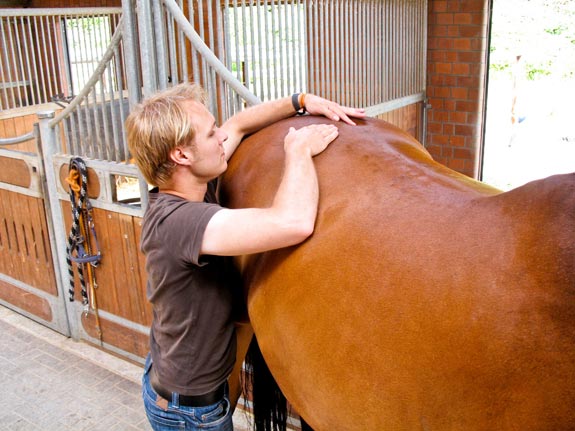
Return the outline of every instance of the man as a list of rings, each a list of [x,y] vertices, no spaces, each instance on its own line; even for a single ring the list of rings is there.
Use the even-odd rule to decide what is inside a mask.
[[[233,290],[238,285],[227,256],[255,253],[297,244],[312,234],[318,206],[318,182],[312,158],[323,151],[339,134],[335,125],[320,124],[289,130],[284,140],[285,162],[283,177],[271,207],[230,210],[217,205],[214,180],[226,170],[228,160],[245,136],[301,110],[354,124],[350,117],[364,117],[363,110],[344,107],[314,95],[300,94],[255,106],[238,113],[219,127],[204,105],[205,95],[199,86],[187,83],[178,85],[151,97],[133,110],[126,122],[130,150],[146,180],[156,188],[149,195],[149,205],[143,220],[141,247],[145,255],[148,280],[148,297],[154,309],[150,338],[150,354],[147,359],[143,381],[143,397],[147,415],[154,430],[178,429],[193,430],[232,430],[232,411],[228,393],[227,380],[234,366],[236,351],[236,339],[233,320]]]

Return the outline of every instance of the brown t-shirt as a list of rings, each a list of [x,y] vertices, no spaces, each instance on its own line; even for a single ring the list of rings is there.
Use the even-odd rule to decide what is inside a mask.
[[[173,195],[151,191],[149,197],[149,206],[144,215],[141,242],[141,248],[146,257],[146,269],[148,277],[147,296],[153,307],[153,318],[150,337],[150,348],[154,369],[161,384],[168,390],[187,395],[200,395],[213,390],[226,379],[231,372],[235,361],[236,342],[232,314],[233,290],[239,287],[237,276],[231,266],[231,258],[215,256],[199,255],[201,245],[206,226],[213,215],[222,208],[215,203],[215,184],[210,182],[205,202],[192,202]]]

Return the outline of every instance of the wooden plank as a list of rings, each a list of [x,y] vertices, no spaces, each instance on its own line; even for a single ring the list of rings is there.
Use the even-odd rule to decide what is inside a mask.
[[[103,223],[107,228],[106,242],[103,246],[103,255],[102,264],[106,266],[110,271],[108,281],[109,286],[113,291],[109,299],[114,299],[115,303],[109,305],[114,307],[114,314],[132,321],[131,305],[125,291],[128,290],[130,280],[125,271],[126,265],[123,247],[120,241],[123,241],[122,236],[122,232],[119,220],[119,214],[114,212],[106,211],[106,217],[102,219]]]
[[[149,349],[149,335],[121,325],[115,322],[100,317],[100,326],[102,334],[102,340],[106,343],[137,356],[141,358],[145,357]],[[82,314],[82,325],[85,331],[93,338],[98,339],[98,333],[96,327],[96,319],[94,313],[89,313],[88,315]]]
[[[12,201],[12,192],[4,191],[3,195],[4,211],[4,215],[6,230],[8,246],[6,254],[9,260],[9,266],[6,270],[6,274],[21,281],[23,278],[21,271],[19,251],[19,244],[16,223],[14,217],[14,207]]]
[[[16,133],[15,129],[14,120],[12,118],[4,120],[4,138],[11,138],[17,136]]]
[[[4,273],[8,273],[10,270],[10,253],[9,240],[7,226],[6,213],[7,209],[5,207],[6,199],[6,195],[7,191],[3,190],[0,190],[0,258],[0,272]]]
[[[0,157],[0,182],[27,188],[31,186],[32,177],[28,165],[24,160],[1,156]]]
[[[43,298],[40,297],[4,281],[0,280],[0,297],[5,301],[42,319],[47,322],[52,322],[53,318],[52,310],[49,302]]]
[[[146,318],[145,311],[145,299],[141,296],[139,287],[141,283],[138,265],[139,264],[138,253],[138,245],[136,241],[136,237],[133,224],[133,217],[129,215],[119,214],[119,218],[121,230],[123,249],[123,255],[125,258],[125,266],[124,273],[127,275],[128,281],[124,287],[126,296],[129,300],[130,310],[130,320],[140,323],[144,323]]]
[[[138,264],[140,275],[139,295],[144,299],[144,306],[145,318],[143,324],[150,326],[152,321],[152,309],[151,305],[147,299],[147,275],[145,267],[145,255],[141,252],[140,247],[142,224],[142,218],[137,217],[133,217],[133,221],[135,236],[135,243],[137,247],[138,257]]]
[[[34,286],[42,290],[55,296],[59,296],[56,282],[55,271],[52,258],[50,246],[50,240],[47,225],[46,217],[44,209],[43,200],[39,198],[27,197],[27,205],[29,217],[29,223],[28,245],[31,251],[30,255],[32,259],[28,260],[34,267],[29,269],[35,272],[36,277]]]
[[[29,285],[34,285],[33,275],[28,270],[26,267],[27,253],[27,246],[25,229],[26,219],[28,215],[23,205],[19,194],[11,192],[9,194],[9,200],[12,211],[12,220],[15,243],[15,247],[13,256],[14,260],[14,265],[18,275],[15,278]]]

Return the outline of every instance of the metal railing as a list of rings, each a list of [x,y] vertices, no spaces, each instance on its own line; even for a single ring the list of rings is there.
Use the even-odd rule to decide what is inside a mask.
[[[198,0],[138,0],[137,16],[130,0],[124,2],[122,20],[114,22],[115,32],[105,52],[81,90],[62,112],[48,123],[63,139],[59,152],[119,163],[129,163],[130,158],[123,125],[131,104],[156,91],[178,82],[193,80],[203,85],[210,96],[209,107],[220,123],[248,105],[290,94],[294,91],[310,91],[347,105],[367,108],[371,116],[423,100],[425,89],[425,27],[427,2],[423,0],[401,1],[349,0],[314,1],[308,0],[276,0],[266,3],[243,0],[229,0],[223,3]]]
[[[163,87],[168,82],[179,82],[192,79],[204,82],[209,72],[202,69],[204,62],[193,44],[189,46],[185,26],[171,17],[176,6],[191,24],[207,47],[222,63],[257,99],[265,101],[288,95],[295,91],[309,91],[346,105],[367,108],[369,115],[377,115],[410,104],[423,101],[425,90],[427,0],[400,1],[362,0],[270,0],[266,1],[244,0],[228,0],[221,2],[206,2],[202,0],[164,0],[151,6],[149,22],[154,21],[158,56],[149,58],[158,68],[151,80]],[[241,102],[221,89],[215,75],[205,86],[215,99],[213,103],[223,108],[225,117],[241,107]],[[165,31],[161,24],[164,18],[161,3],[165,5],[167,12]],[[144,37],[154,37],[145,33]]]
[[[70,8],[66,9],[0,9],[0,110],[4,110],[46,103],[56,100],[69,100],[83,88],[100,60],[108,45],[120,18],[121,8]]]

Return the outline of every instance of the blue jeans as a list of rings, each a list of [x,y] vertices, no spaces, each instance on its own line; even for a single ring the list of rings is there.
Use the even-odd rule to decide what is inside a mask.
[[[166,410],[157,405],[158,396],[150,384],[149,375],[152,363],[149,354],[146,360],[144,373],[142,381],[143,385],[142,391],[145,410],[153,431],[169,431],[173,430],[188,431],[233,431],[232,413],[229,398],[227,391],[223,399],[213,405],[202,407],[196,407],[180,406],[178,402],[178,394],[173,394],[172,400],[168,400],[168,405]]]

